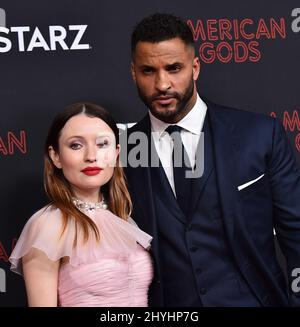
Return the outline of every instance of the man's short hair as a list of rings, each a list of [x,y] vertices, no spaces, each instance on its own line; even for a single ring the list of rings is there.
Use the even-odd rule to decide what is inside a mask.
[[[179,17],[175,16],[171,14],[163,13],[156,13],[145,18],[135,26],[134,30],[131,37],[131,50],[133,55],[138,42],[145,42],[156,43],[168,40],[179,37],[185,44],[190,46],[194,49],[194,40],[193,35],[188,25]]]

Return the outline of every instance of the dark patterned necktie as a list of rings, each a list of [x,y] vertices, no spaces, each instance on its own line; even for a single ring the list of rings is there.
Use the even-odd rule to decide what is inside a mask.
[[[178,204],[187,217],[189,210],[189,203],[191,196],[191,178],[186,177],[186,172],[191,169],[191,165],[186,151],[182,142],[181,133],[182,127],[175,125],[171,125],[166,128],[166,130],[169,134],[173,140],[174,148],[173,146],[172,159],[173,171],[175,190]]]

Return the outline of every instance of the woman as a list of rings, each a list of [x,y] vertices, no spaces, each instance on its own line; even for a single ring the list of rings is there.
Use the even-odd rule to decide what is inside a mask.
[[[152,263],[147,249],[152,238],[137,227],[129,217],[132,207],[123,172],[118,160],[120,150],[118,129],[112,117],[102,108],[90,103],[78,103],[69,106],[55,118],[48,135],[45,146],[45,159],[44,178],[45,190],[51,202],[48,206],[35,213],[26,224],[10,258],[13,271],[24,275],[29,306],[146,306],[148,287],[152,278]]]

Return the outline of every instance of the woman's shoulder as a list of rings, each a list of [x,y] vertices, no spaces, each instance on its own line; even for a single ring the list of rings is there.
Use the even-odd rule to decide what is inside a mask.
[[[59,227],[59,229],[62,225],[62,214],[61,210],[50,204],[49,204],[45,206],[36,211],[27,221],[24,227],[24,230],[33,229],[48,229],[50,224],[52,226],[51,231],[55,227]]]
[[[32,248],[39,250],[46,254],[50,260],[55,261],[67,256],[71,257],[74,237],[75,234],[73,226],[69,224],[63,234],[63,220],[61,211],[52,205],[47,205],[34,213],[29,219],[25,225],[10,258],[12,265],[11,269],[16,272],[21,273],[22,271],[21,258],[30,252]]]
[[[50,215],[53,216],[61,215],[61,210],[57,208],[57,207],[50,203],[39,209],[33,213],[29,220],[35,220],[44,218]]]
[[[33,240],[45,240],[48,242],[59,244],[66,236],[70,237],[75,235],[74,228],[75,228],[73,220],[64,221],[62,211],[53,205],[49,204],[44,207],[38,210],[29,218],[24,227],[21,233],[20,237],[21,239],[25,238]],[[64,234],[64,237],[61,235]],[[66,231],[63,233],[61,232]]]

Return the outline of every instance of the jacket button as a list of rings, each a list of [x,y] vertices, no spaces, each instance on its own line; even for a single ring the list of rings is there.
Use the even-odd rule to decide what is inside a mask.
[[[205,288],[201,288],[200,290],[200,294],[203,295],[205,295],[207,293],[207,289]]]
[[[199,274],[203,273],[202,272],[202,270],[203,269],[200,268],[196,269],[196,273]]]
[[[194,246],[190,248],[191,253],[192,252],[196,252],[198,249],[198,247]]]

